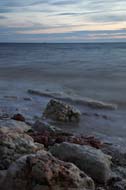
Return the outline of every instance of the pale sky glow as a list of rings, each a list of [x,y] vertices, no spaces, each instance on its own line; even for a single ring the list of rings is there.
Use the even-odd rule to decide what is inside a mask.
[[[98,42],[107,41],[126,41],[126,0],[63,0],[20,0],[0,0],[0,42],[63,42],[88,42],[94,41]]]

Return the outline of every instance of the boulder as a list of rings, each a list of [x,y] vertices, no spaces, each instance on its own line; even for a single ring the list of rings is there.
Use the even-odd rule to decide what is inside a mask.
[[[14,133],[16,132],[18,133],[22,133],[26,132],[31,129],[31,126],[30,126],[23,122],[17,121],[10,119],[2,119],[4,120],[0,120],[0,132],[7,133],[13,132],[11,133],[15,132]]]
[[[110,179],[111,175],[111,171],[110,167],[111,163],[111,157],[107,155],[105,155],[102,151],[89,146],[87,146],[77,145],[72,143],[68,143],[64,142],[66,143],[56,144],[50,148],[50,152],[55,156],[60,159],[66,161],[71,162],[78,166],[81,170],[85,172],[97,182],[100,183],[105,183]]]
[[[28,153],[33,153],[44,148],[42,144],[34,143],[33,138],[27,135],[28,134],[13,133],[2,133],[0,132],[0,165],[0,170],[4,170],[8,168],[11,163],[23,155],[30,154]]]
[[[15,162],[10,166],[4,179],[3,182],[0,187],[1,190],[54,190],[74,190],[72,189],[81,190],[94,190],[94,181],[83,172],[79,170],[76,166],[70,163],[66,163],[57,159],[50,154],[50,153],[43,151],[40,152],[36,154],[33,154],[22,157]]]
[[[81,115],[79,110],[76,109],[72,106],[57,100],[53,99],[51,99],[44,111],[43,116],[47,118],[51,119],[55,121],[68,122],[76,121],[77,123],[80,119],[80,115]]]

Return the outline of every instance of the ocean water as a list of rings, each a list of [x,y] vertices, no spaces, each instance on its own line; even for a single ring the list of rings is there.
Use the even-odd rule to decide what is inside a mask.
[[[11,95],[18,96],[27,94],[28,89],[53,92],[62,93],[72,96],[76,95],[81,98],[87,97],[91,99],[115,104],[118,105],[118,114],[119,120],[117,128],[121,126],[124,130],[125,126],[126,96],[126,43],[95,43],[73,44],[45,44],[47,43],[39,44],[2,44],[1,42],[0,47],[0,97]]]

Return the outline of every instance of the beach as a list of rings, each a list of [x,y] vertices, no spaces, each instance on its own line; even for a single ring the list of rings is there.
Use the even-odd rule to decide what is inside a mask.
[[[10,190],[24,189],[35,190],[48,189],[67,190],[75,189],[78,190],[110,190],[125,189],[126,180],[126,150],[125,146],[126,140],[125,136],[126,132],[126,120],[125,115],[126,111],[125,96],[125,89],[126,73],[125,60],[126,44],[121,43],[109,44],[1,44],[0,48],[0,134],[1,138],[0,142],[0,151],[2,156],[0,160],[0,188],[4,190],[8,189],[10,183]],[[76,165],[68,166],[68,161]],[[27,173],[29,173],[29,180],[26,180]],[[64,183],[60,180],[62,175]],[[83,181],[80,176],[80,172],[82,175]],[[38,177],[41,172],[41,178]],[[88,167],[83,163],[87,163]]]

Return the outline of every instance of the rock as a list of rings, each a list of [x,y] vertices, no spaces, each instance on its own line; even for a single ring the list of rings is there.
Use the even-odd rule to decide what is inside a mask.
[[[37,120],[34,124],[32,128],[33,130],[39,132],[43,133],[46,132],[53,133],[57,133],[62,132],[62,130],[49,124],[45,121],[41,120]]]
[[[96,190],[107,190],[105,188],[101,187],[97,187]]]
[[[30,126],[23,122],[17,121],[10,119],[3,119],[5,120],[1,120],[0,123],[0,132],[7,133],[14,132],[15,134],[15,132],[19,133],[23,133],[26,132],[31,129],[31,126]]]
[[[125,144],[123,145],[118,144],[118,140],[116,143],[112,144],[107,144],[102,147],[102,151],[106,153],[107,154],[112,156],[112,162],[117,165],[124,166],[126,166],[126,148]]]
[[[94,190],[94,181],[83,172],[79,170],[76,166],[70,163],[66,163],[57,159],[50,154],[50,153],[43,151],[40,152],[40,153],[28,155],[20,158],[16,162],[12,164],[9,168],[2,184],[1,185],[0,189],[3,190],[56,190],[70,190],[74,189],[79,190]]]
[[[126,190],[126,180],[122,180],[118,182],[117,182],[113,185],[111,189],[114,190]]]
[[[2,133],[0,132],[0,165],[0,170],[4,170],[8,168],[11,163],[23,155],[25,155],[30,153],[34,153],[44,148],[43,145],[35,143],[34,142],[32,138],[26,134],[14,133]]]
[[[44,117],[57,121],[66,122],[70,122],[74,121],[78,122],[80,119],[80,111],[76,109],[70,105],[69,105],[57,100],[51,99],[46,108],[43,114]]]
[[[101,183],[105,183],[110,179],[111,175],[111,171],[110,167],[111,163],[111,159],[110,156],[106,155],[100,150],[98,150],[89,146],[75,145],[77,144],[67,143],[63,143],[61,144],[56,144],[52,147],[50,149],[51,153],[58,158],[65,161],[71,162],[78,166],[81,170],[85,172],[95,180],[96,182]]]
[[[63,132],[59,132],[53,133],[55,132],[49,132],[44,130],[44,132],[42,129],[42,132],[30,131],[28,131],[28,133],[34,140],[36,142],[44,144],[44,146],[48,148],[50,146],[52,146],[57,143],[59,144],[64,142],[68,142],[81,145],[88,145],[93,147],[99,149],[103,146],[103,143],[94,137],[92,136],[87,137],[85,136],[75,135],[68,133]]]
[[[23,99],[26,101],[32,101],[32,98],[30,97],[24,97]]]
[[[115,168],[114,171],[119,177],[124,178],[126,179],[126,167],[123,167],[119,166]]]
[[[6,119],[10,118],[9,114],[5,113],[0,113],[0,120]]]
[[[6,178],[7,170],[0,170],[0,184],[2,184],[4,180],[5,176]]]
[[[21,114],[17,113],[19,114],[15,114],[11,119],[19,121],[25,122],[25,117]]]

